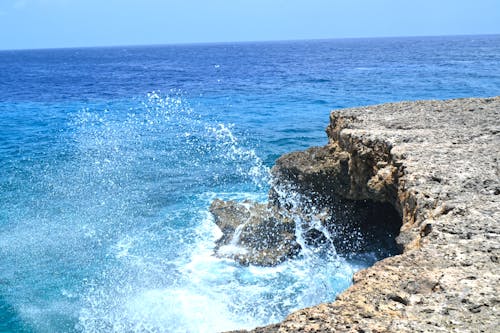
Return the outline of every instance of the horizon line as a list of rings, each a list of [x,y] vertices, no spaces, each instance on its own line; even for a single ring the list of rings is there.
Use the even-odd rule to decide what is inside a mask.
[[[451,37],[495,36],[500,36],[500,33],[482,33],[478,34],[447,34],[425,35],[399,35],[385,36],[357,37],[338,37],[293,39],[295,38],[287,39],[253,40],[231,41],[190,42],[155,43],[149,44],[124,44],[108,45],[74,46],[52,47],[26,48],[20,48],[6,49],[0,48],[0,52],[19,51],[32,51],[55,50],[86,49],[132,47],[151,47],[174,46],[185,46],[208,45],[235,44],[268,43],[293,42],[318,41],[349,40],[374,39],[386,39],[409,38],[428,38]]]

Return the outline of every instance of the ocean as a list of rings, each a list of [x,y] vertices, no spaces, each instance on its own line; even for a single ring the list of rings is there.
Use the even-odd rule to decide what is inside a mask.
[[[500,35],[321,40],[301,41],[0,51],[0,332],[212,332],[255,327],[279,321],[294,310],[332,300],[351,284],[353,274],[380,259],[379,253],[372,252],[353,255],[319,254],[306,248],[300,256],[274,267],[242,266],[231,260],[214,257],[215,240],[221,235],[207,209],[214,198],[267,201],[272,163],[283,153],[327,143],[325,129],[331,109],[406,100],[484,97],[500,94]]]

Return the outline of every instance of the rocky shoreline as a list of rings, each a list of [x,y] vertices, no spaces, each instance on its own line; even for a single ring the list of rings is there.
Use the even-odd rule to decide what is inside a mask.
[[[266,226],[277,226],[275,213],[286,219],[290,206],[279,198],[284,183],[308,198],[311,207],[329,208],[340,201],[346,207],[350,205],[363,213],[354,220],[359,228],[395,229],[395,240],[401,253],[384,259],[354,276],[353,285],[332,302],[297,311],[278,324],[257,328],[252,332],[497,332],[500,325],[500,154],[500,97],[433,101],[406,102],[332,111],[327,132],[329,140],[327,145],[285,155],[278,160],[273,172],[276,183],[270,193],[269,208],[251,208],[246,212],[232,204],[220,202],[212,204],[213,215],[247,214],[248,219],[255,211],[268,211],[254,215],[251,223],[266,234]],[[270,244],[278,244],[285,250],[274,254],[270,261],[259,255],[263,264],[276,264],[297,252],[289,223],[276,238],[262,243],[261,235],[252,241],[252,230],[248,228],[246,239],[268,254]],[[222,217],[219,226],[226,224],[226,241],[218,245],[226,246],[237,228]],[[333,219],[320,218],[320,225],[329,227]],[[243,263],[249,263],[249,257],[241,256]]]

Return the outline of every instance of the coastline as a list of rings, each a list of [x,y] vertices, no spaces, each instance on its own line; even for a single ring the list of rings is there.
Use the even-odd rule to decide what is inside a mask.
[[[499,293],[500,193],[500,97],[392,103],[374,106],[338,110],[332,111],[327,131],[330,142],[322,148],[332,153],[331,160],[347,159],[348,171],[331,174],[332,167],[310,150],[288,154],[279,159],[273,171],[279,177],[286,177],[292,169],[296,176],[292,178],[299,183],[311,176],[324,174],[326,169],[340,184],[347,179],[347,186],[327,189],[340,197],[353,200],[368,200],[390,203],[400,214],[402,222],[397,241],[403,250],[402,254],[383,259],[371,267],[355,274],[352,286],[338,296],[334,302],[321,304],[292,313],[281,323],[255,329],[251,332],[444,332],[455,331],[494,332],[500,324]]]

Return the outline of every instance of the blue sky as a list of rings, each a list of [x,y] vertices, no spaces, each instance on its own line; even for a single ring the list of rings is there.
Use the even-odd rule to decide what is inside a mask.
[[[59,47],[186,43],[329,38],[401,36],[476,34],[489,34],[500,33],[500,0],[300,0],[0,0],[0,49],[45,48]]]

